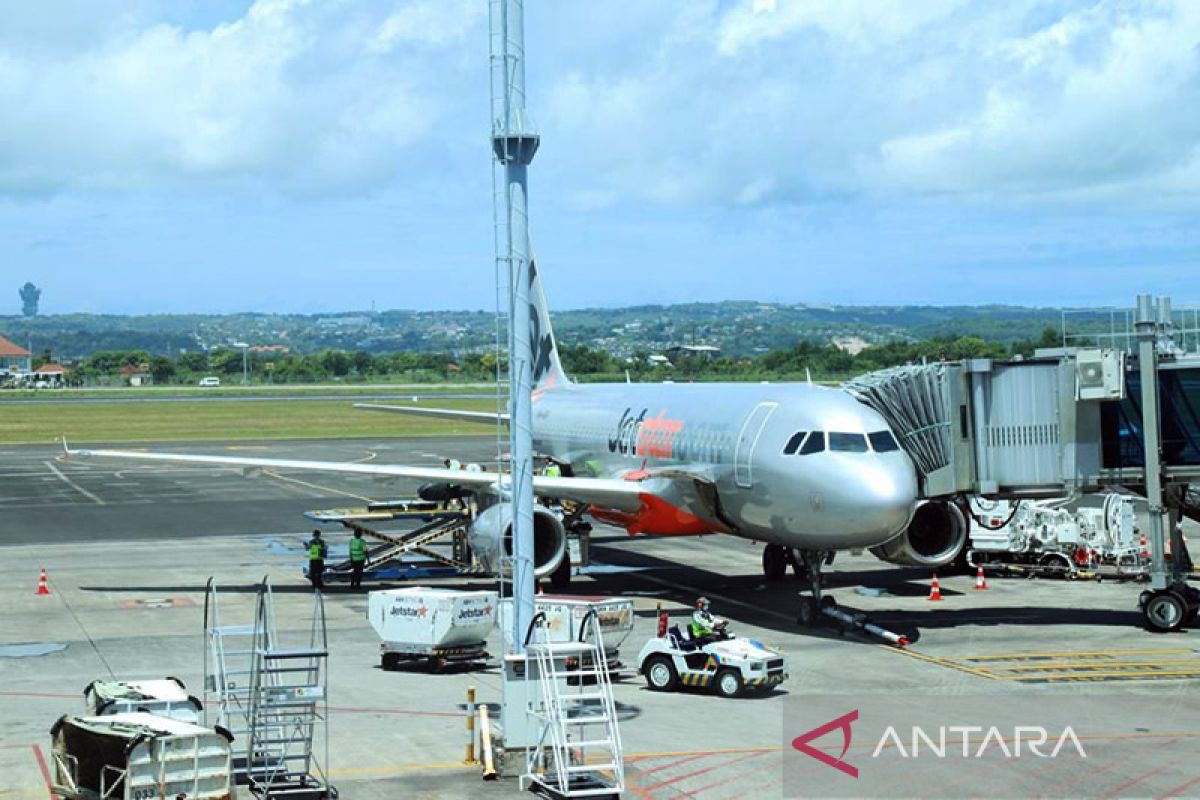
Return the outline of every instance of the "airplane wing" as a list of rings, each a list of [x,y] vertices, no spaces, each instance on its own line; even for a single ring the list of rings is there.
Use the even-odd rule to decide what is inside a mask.
[[[492,424],[499,422],[508,423],[509,415],[505,413],[485,412],[454,409],[436,408],[426,408],[414,406],[400,406],[366,403],[357,403],[353,406],[358,409],[387,412],[454,420]]]
[[[64,449],[65,458],[108,458],[156,462],[202,464],[241,467],[247,469],[282,469],[391,477],[433,482],[446,482],[477,489],[507,491],[509,478],[494,473],[356,462],[338,462],[207,455],[110,450]],[[642,507],[643,491],[636,482],[618,479],[534,476],[534,494],[627,512],[638,512]]]

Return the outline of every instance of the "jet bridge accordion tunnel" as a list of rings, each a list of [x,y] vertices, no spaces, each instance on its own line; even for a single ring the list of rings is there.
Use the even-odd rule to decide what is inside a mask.
[[[1120,486],[1139,493],[1144,488],[1145,448],[1140,377],[1125,353],[1113,350],[1042,350],[1034,358],[1003,362],[982,359],[900,367],[867,374],[848,382],[844,387],[859,400],[883,414],[916,466],[922,497],[932,499],[971,495],[1010,499],[1062,497]],[[1163,474],[1177,488],[1182,512],[1200,521],[1200,357],[1160,363],[1157,369]]]
[[[922,498],[937,501],[972,495],[1013,500],[1075,496],[1117,487],[1147,497],[1151,511],[1151,592],[1144,592],[1140,604],[1151,630],[1173,630],[1195,621],[1200,593],[1186,584],[1192,565],[1178,523],[1181,515],[1200,521],[1200,357],[1151,345],[1137,353],[1105,348],[1059,348],[1040,350],[1031,358],[1002,361],[983,359],[906,366],[870,373],[846,383],[844,389],[883,415],[915,464]],[[1148,467],[1144,416],[1158,419],[1158,448]],[[1145,392],[1140,375],[1148,351],[1155,385]],[[1170,607],[1156,621],[1148,616],[1162,597]],[[1143,415],[1149,397],[1159,413]],[[1168,538],[1172,555],[1169,565],[1164,555]]]

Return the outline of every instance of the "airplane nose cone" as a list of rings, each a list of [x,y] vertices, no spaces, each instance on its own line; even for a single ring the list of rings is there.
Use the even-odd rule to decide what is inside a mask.
[[[916,506],[917,488],[914,471],[907,465],[880,465],[865,474],[864,493],[861,500],[871,528],[878,531],[898,533],[908,525]]]

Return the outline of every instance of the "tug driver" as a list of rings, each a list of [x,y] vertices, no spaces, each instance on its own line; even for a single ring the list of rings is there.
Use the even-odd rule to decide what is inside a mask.
[[[691,638],[701,646],[716,639],[717,632],[723,630],[727,624],[725,620],[719,620],[710,613],[710,601],[705,597],[699,597],[696,602],[690,625]]]

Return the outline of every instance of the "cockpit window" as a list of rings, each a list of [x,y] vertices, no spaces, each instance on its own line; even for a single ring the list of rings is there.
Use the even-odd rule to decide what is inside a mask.
[[[891,452],[900,449],[899,446],[891,432],[885,430],[867,434],[873,450],[878,453]]]
[[[860,433],[829,432],[829,447],[831,451],[838,452],[846,452],[859,453],[868,451],[868,446],[866,436]]]
[[[821,431],[814,431],[808,437],[799,451],[800,455],[806,455],[821,452],[825,449],[825,434]]]
[[[807,433],[804,431],[798,431],[788,441],[783,451],[783,455],[794,455],[800,447]]]

